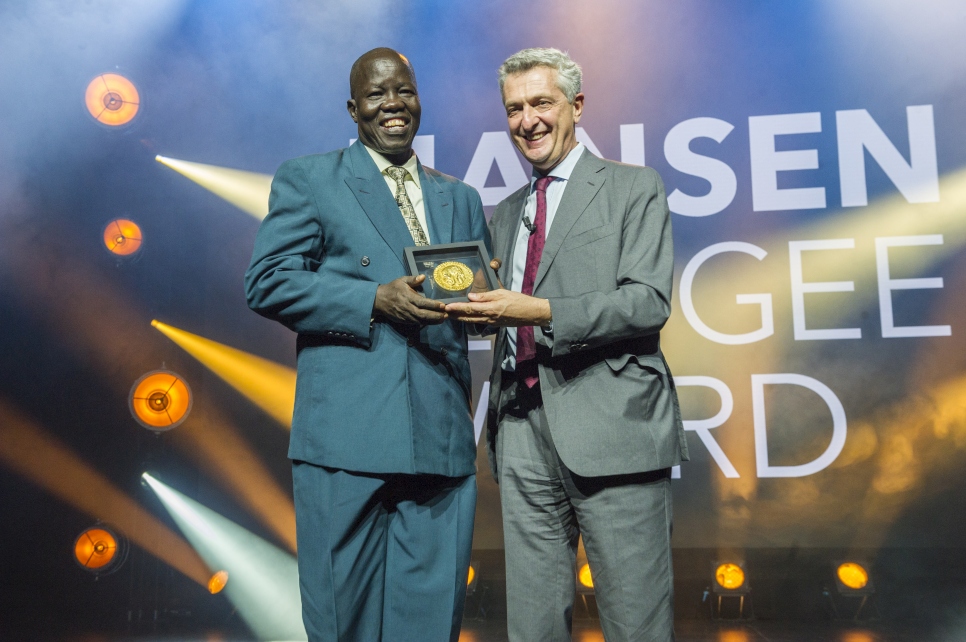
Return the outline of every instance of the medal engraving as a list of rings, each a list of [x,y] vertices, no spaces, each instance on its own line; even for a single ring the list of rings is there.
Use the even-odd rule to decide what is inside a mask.
[[[447,261],[437,266],[433,272],[433,278],[436,284],[441,288],[448,291],[461,291],[473,284],[474,278],[472,270],[465,264],[455,261]]]

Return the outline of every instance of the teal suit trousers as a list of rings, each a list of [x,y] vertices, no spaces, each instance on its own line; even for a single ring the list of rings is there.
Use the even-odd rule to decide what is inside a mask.
[[[292,468],[296,502],[298,556],[304,623],[310,642],[427,642],[458,641],[466,590],[466,570],[469,566],[477,489],[475,475],[457,478],[433,475],[357,473],[295,461]]]

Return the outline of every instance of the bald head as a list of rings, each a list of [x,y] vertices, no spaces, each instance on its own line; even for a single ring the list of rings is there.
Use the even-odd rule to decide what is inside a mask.
[[[414,70],[408,59],[403,55],[393,49],[386,47],[380,47],[371,50],[365,53],[356,60],[353,64],[350,71],[350,97],[354,99],[357,98],[357,90],[364,80],[368,69],[374,62],[382,60],[399,61],[405,66],[409,73],[413,84],[417,84]]]
[[[388,158],[396,165],[403,165],[412,155],[411,146],[419,126],[421,110],[413,69],[408,60],[404,56],[389,48],[376,48],[362,55],[353,65],[350,72],[350,85],[351,97],[347,102],[348,112],[358,126],[359,139],[364,145]]]

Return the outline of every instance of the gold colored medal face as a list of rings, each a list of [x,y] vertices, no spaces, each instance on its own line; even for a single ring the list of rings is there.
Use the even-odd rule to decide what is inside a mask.
[[[436,284],[443,289],[449,291],[459,291],[468,288],[473,282],[473,272],[468,266],[462,263],[454,261],[449,261],[441,264],[436,267],[433,272],[433,278]]]

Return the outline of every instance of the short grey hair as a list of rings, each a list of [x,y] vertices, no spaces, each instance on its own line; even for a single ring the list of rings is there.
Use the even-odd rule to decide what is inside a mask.
[[[506,78],[510,75],[525,72],[539,66],[551,68],[557,72],[556,82],[558,87],[564,94],[571,104],[581,89],[582,75],[581,67],[571,59],[567,53],[555,48],[528,48],[514,54],[505,60],[498,70],[498,80],[502,97]]]

